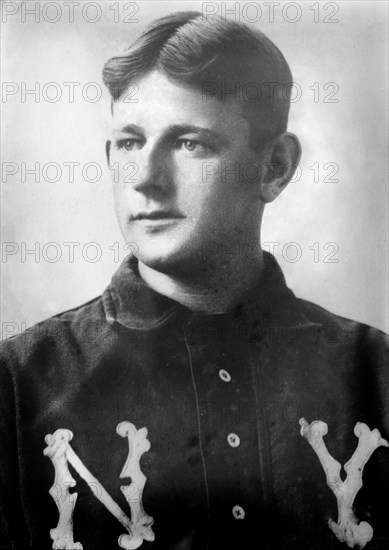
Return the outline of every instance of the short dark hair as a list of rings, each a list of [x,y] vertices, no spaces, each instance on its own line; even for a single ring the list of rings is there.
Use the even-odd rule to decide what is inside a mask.
[[[103,80],[109,90],[114,101],[120,98],[130,84],[154,70],[158,70],[178,83],[189,84],[202,89],[204,100],[210,95],[222,100],[233,95],[242,102],[244,116],[250,123],[253,148],[259,149],[286,131],[290,101],[290,91],[293,84],[292,77],[289,67],[282,53],[262,32],[250,28],[246,25],[212,16],[203,16],[198,12],[178,12],[157,20],[122,54],[108,60],[103,69]]]

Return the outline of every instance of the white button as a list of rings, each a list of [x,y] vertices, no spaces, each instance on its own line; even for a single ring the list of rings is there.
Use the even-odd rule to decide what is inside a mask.
[[[240,444],[240,440],[239,436],[233,433],[231,433],[227,436],[227,440],[230,446],[233,447],[238,447]]]
[[[241,506],[237,505],[235,505],[232,510],[232,513],[235,519],[239,520],[243,520],[245,516],[245,512],[243,508]]]
[[[219,371],[219,377],[225,382],[230,382],[231,380],[231,376],[226,370],[222,369],[220,370]]]

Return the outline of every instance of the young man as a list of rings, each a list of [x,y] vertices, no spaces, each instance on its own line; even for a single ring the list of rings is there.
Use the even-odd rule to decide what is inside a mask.
[[[112,95],[113,137],[107,144],[108,162],[118,167],[114,187],[117,215],[124,238],[136,251],[123,264],[101,297],[46,321],[3,345],[1,392],[2,419],[1,502],[4,548],[112,549],[117,548],[186,549],[289,549],[388,548],[389,419],[387,354],[384,335],[375,329],[339,317],[292,295],[275,260],[260,249],[260,227],[265,204],[275,199],[286,186],[301,155],[297,137],[286,132],[291,74],[282,53],[263,34],[239,24],[185,12],[158,20],[124,55],[108,60],[102,75]],[[277,83],[271,95],[260,93],[268,82]],[[138,102],[128,102],[128,91],[136,86]],[[359,438],[358,449],[341,477],[340,469],[352,456]],[[136,175],[129,178],[128,167],[137,167]]]

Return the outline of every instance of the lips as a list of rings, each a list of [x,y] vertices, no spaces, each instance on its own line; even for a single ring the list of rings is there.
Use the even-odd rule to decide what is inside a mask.
[[[135,215],[131,216],[131,221],[148,220],[154,220],[175,219],[181,219],[185,217],[184,215],[178,212],[174,211],[153,211],[151,212],[141,212]]]

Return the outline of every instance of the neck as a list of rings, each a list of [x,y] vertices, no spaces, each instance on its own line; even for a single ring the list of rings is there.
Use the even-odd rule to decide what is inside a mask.
[[[139,272],[143,280],[155,291],[170,298],[191,310],[208,314],[224,313],[238,304],[243,297],[258,280],[262,273],[263,257],[262,251],[259,246],[254,255],[251,251],[244,255],[236,254],[231,254],[227,260],[207,265],[205,269],[199,270],[197,266],[193,268],[188,276],[188,270],[180,274],[167,274],[151,268],[139,261]]]

